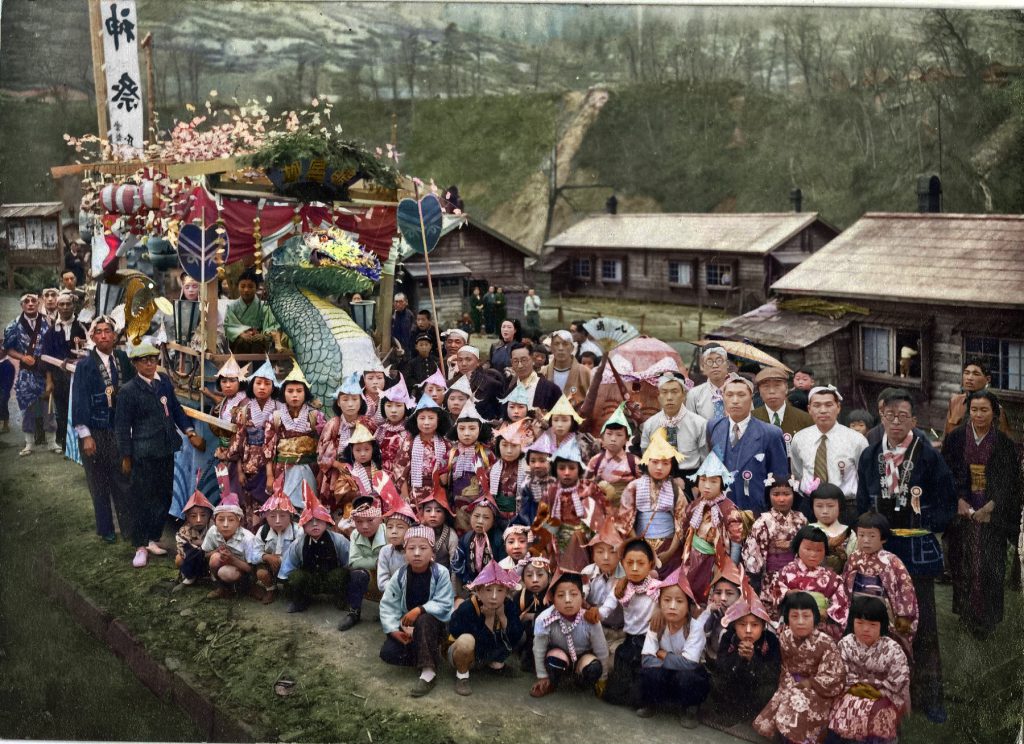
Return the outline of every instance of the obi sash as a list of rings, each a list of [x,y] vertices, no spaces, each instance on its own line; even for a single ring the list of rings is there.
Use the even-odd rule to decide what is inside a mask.
[[[650,539],[660,539],[672,536],[675,530],[674,516],[670,512],[660,511],[650,512],[638,511],[636,519],[636,530],[637,534]],[[694,544],[699,539],[695,535]]]
[[[694,534],[692,540],[692,548],[705,555],[716,555],[715,545]]]
[[[802,590],[813,597],[818,607],[820,614],[824,617],[828,607],[829,607],[830,601],[825,595],[820,592],[806,590]]]
[[[859,572],[854,576],[853,593],[867,595],[883,599],[885,598],[885,591],[880,577],[867,575]]]
[[[765,573],[773,574],[778,572],[794,559],[794,554],[788,550],[781,550],[769,549],[766,560],[765,567]]]

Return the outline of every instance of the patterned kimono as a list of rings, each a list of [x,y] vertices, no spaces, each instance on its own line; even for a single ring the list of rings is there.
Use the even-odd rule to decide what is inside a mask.
[[[31,355],[37,361],[33,367],[19,365],[14,384],[14,389],[16,400],[23,417],[22,426],[23,433],[30,434],[35,433],[35,421],[37,412],[43,419],[46,431],[56,431],[56,422],[53,414],[47,412],[46,402],[42,398],[45,387],[45,372],[46,366],[39,357],[43,352],[43,339],[51,325],[41,311],[36,317],[34,329],[23,314],[7,326],[4,332],[3,349]]]
[[[502,529],[516,516],[520,484],[524,483],[527,478],[527,469],[524,457],[520,457],[513,461],[498,459],[491,467],[488,479],[489,490],[499,508],[499,521]]]
[[[317,445],[317,460],[319,467],[317,482],[318,493],[321,499],[330,502],[330,508],[337,506],[349,496],[354,497],[351,485],[339,482],[339,471],[334,467],[334,463],[340,460],[343,453],[356,426],[361,422],[372,434],[377,427],[368,416],[360,416],[353,422],[349,422],[342,416],[334,416],[324,427]]]
[[[486,446],[478,442],[468,449],[460,444],[455,444],[447,455],[447,471],[449,475],[449,502],[454,510],[456,529],[460,536],[469,529],[469,515],[467,509],[469,504],[484,492],[484,483],[481,474],[489,471],[494,461],[494,455]]]
[[[410,445],[410,461],[408,485],[411,503],[418,503],[429,498],[433,490],[433,481],[435,474],[445,472],[448,450],[448,445],[442,437],[434,435],[429,442],[425,442],[421,436],[414,437]]]
[[[549,512],[544,528],[554,535],[549,551],[553,564],[570,571],[580,572],[590,563],[585,545],[601,527],[605,518],[603,494],[595,487],[579,482],[572,487],[564,488],[557,483],[553,484],[540,502],[548,506]]]
[[[844,637],[839,643],[839,650],[846,668],[846,693],[835,702],[828,727],[845,740],[878,742],[895,742],[898,736],[900,719],[906,713],[909,703],[909,685],[910,673],[907,658],[900,645],[893,638],[882,636],[870,647],[862,645],[852,634]],[[876,700],[852,694],[849,689],[858,684],[869,684],[882,693],[882,697]]]
[[[317,488],[314,466],[317,461],[317,450],[318,440],[326,422],[322,413],[304,403],[294,418],[284,405],[265,423],[263,455],[273,464],[274,479],[284,476],[284,491],[296,509],[301,510],[304,504],[301,491],[301,482],[306,480],[313,489]]]
[[[841,637],[846,627],[849,608],[849,597],[841,578],[824,564],[814,569],[809,569],[800,558],[796,558],[780,570],[770,582],[766,582],[762,590],[761,600],[773,620],[780,620],[782,602],[788,591],[801,591],[809,593],[815,598],[821,613],[821,620],[817,629],[826,633],[836,640]]]
[[[795,639],[789,626],[780,627],[779,638],[782,660],[782,670],[777,691],[754,721],[753,728],[763,736],[773,740],[776,731],[788,741],[804,744],[818,744],[825,734],[833,701],[844,692],[846,681],[846,669],[837,645],[829,636],[816,630],[805,639]],[[813,685],[808,689],[801,688],[798,683],[809,679]]]
[[[723,494],[710,502],[701,497],[687,504],[677,524],[677,528],[683,536],[682,562],[685,566],[688,579],[698,603],[704,603],[707,598],[717,558],[729,556],[730,544],[725,525],[736,510],[735,504]]]
[[[789,546],[798,531],[807,524],[806,516],[795,510],[783,513],[773,508],[756,519],[743,548],[743,562],[747,571],[752,574],[763,574],[762,583],[768,582],[782,568],[795,558]],[[787,547],[783,549],[776,546],[776,541],[786,541]]]
[[[619,458],[613,459],[609,457],[606,451],[603,450],[589,461],[584,479],[596,482],[605,491],[606,499],[607,516],[614,519],[620,524],[618,514],[623,493],[628,484],[636,479],[641,475],[635,456],[627,452],[620,453]]]
[[[243,496],[243,492],[238,480],[237,463],[241,457],[239,452],[232,453],[232,444],[236,435],[229,431],[215,426],[210,426],[212,433],[218,437],[218,446],[214,452],[214,457],[228,469],[228,491]],[[239,409],[247,406],[249,400],[244,391],[241,391],[229,399],[227,398],[216,404],[212,411],[212,415],[225,422],[238,424],[240,417]]]
[[[380,448],[383,470],[388,473],[395,485],[398,492],[402,493],[408,479],[411,455],[412,436],[405,428],[403,424],[392,424],[385,421],[376,429],[375,436]]]
[[[266,471],[267,457],[264,452],[265,436],[265,427],[282,404],[270,398],[262,405],[254,398],[248,400],[245,405],[237,409],[236,419],[237,429],[228,449],[227,459],[237,463],[244,474],[246,481],[239,492],[243,505],[247,502],[262,505],[266,499]]]
[[[677,533],[677,525],[682,523],[688,503],[685,496],[670,478],[658,484],[645,474],[627,484],[622,492],[616,521],[619,532],[625,536],[634,534],[646,540],[657,555],[668,549]],[[658,568],[659,576],[665,577],[679,565],[681,553],[670,556],[666,562]]]
[[[918,626],[918,607],[916,593],[909,573],[901,560],[893,553],[883,550],[870,554],[857,550],[849,557],[842,578],[847,595],[852,598],[856,594],[867,594],[878,597],[886,603],[890,618],[890,634],[902,646],[908,657],[912,657],[912,642]],[[911,622],[909,633],[901,633],[894,627],[897,617]]]
[[[384,423],[383,408],[380,401],[379,393],[364,392],[362,396],[367,406],[365,417],[374,423],[370,431],[375,431],[375,429]]]
[[[826,526],[819,522],[810,524],[822,530],[828,538],[828,554],[825,559],[825,564],[838,574],[842,574],[848,556],[853,553],[856,548],[856,534],[852,527],[847,526],[839,522]]]

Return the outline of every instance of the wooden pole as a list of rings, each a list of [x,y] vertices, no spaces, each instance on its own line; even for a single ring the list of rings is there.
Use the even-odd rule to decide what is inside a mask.
[[[155,79],[153,63],[153,37],[152,33],[147,33],[140,45],[145,51],[146,76],[147,80],[146,88],[148,112],[148,135],[150,144],[156,142],[156,109],[155,86]]]
[[[381,351],[381,357],[384,358],[391,352],[392,344],[390,321],[393,305],[395,277],[400,249],[393,240],[389,255],[382,272],[378,293],[379,303],[376,315],[377,328],[376,333]],[[397,153],[397,113],[391,112],[391,146]],[[412,350],[403,350],[410,355]]]
[[[107,106],[107,97],[105,73],[105,60],[103,48],[101,9],[101,0],[89,0],[90,37],[94,87],[96,100],[98,135],[103,142],[104,159],[109,159],[109,124]]]
[[[421,233],[422,245],[432,313],[434,320],[433,326],[438,350],[439,366],[443,374],[448,375],[444,357],[444,349],[437,320],[437,314],[435,298],[426,239],[425,227],[418,188],[414,182],[414,193],[417,204]]]

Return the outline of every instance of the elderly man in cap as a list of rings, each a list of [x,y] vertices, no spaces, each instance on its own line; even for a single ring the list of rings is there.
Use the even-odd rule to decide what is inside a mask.
[[[754,383],[764,404],[754,409],[753,416],[758,419],[781,429],[787,442],[800,430],[813,425],[813,420],[810,415],[792,405],[788,405],[789,376],[783,369],[776,367],[765,367],[756,375]]]
[[[540,374],[559,387],[564,395],[577,407],[584,401],[591,383],[592,371],[581,364],[574,358],[574,341],[571,332],[567,330],[558,330],[551,335],[550,345],[552,353],[551,360]]]
[[[457,362],[457,354],[462,347],[469,343],[470,337],[468,333],[461,329],[457,328],[452,328],[446,331],[442,335],[444,346],[444,351],[445,363],[447,367],[445,371],[446,378],[450,385],[460,374]]]
[[[53,414],[47,410],[48,394],[46,388],[45,365],[39,358],[43,351],[43,340],[50,326],[48,320],[40,311],[39,296],[33,293],[27,293],[21,297],[21,314],[4,330],[4,349],[11,359],[20,363],[14,385],[16,399],[22,415],[22,428],[25,438],[25,445],[18,455],[23,456],[32,455],[36,436],[36,419],[41,419],[47,435],[47,449],[58,454],[63,451],[55,442],[56,423]]]
[[[84,347],[87,336],[87,328],[75,317],[76,299],[71,292],[63,291],[58,295],[57,308],[57,315],[43,339],[43,354],[66,362],[75,359],[74,351]],[[68,420],[68,406],[70,391],[70,375],[65,364],[58,365],[46,364],[46,390],[52,392],[57,422],[56,441],[57,445],[64,449]]]
[[[113,318],[101,316],[91,322],[89,333],[94,345],[89,354],[78,362],[72,382],[70,424],[79,440],[79,448],[89,490],[93,501],[97,534],[108,544],[116,541],[112,504],[124,537],[128,538],[130,527],[130,486],[128,478],[122,473],[114,427],[115,421],[114,413],[119,387],[136,374],[125,352],[115,349],[117,335]]]
[[[693,388],[689,393],[685,404],[687,409],[702,416],[710,422],[725,415],[724,410],[724,385],[729,376],[727,351],[722,347],[717,345],[710,345],[703,349],[700,356],[700,362],[701,370],[707,378],[705,382]]]
[[[147,565],[148,554],[163,555],[167,552],[159,543],[172,498],[174,478],[174,455],[181,447],[181,439],[176,429],[184,433],[196,450],[205,451],[205,440],[195,431],[177,398],[171,381],[157,373],[158,351],[152,344],[144,342],[132,350],[130,356],[137,374],[121,386],[115,410],[115,429],[123,474],[130,477],[131,538],[136,550],[133,565],[138,568]]]
[[[753,511],[757,516],[769,509],[765,480],[769,473],[788,477],[790,471],[782,430],[752,417],[753,383],[738,374],[730,374],[723,383],[724,416],[709,422],[707,438],[710,446],[734,477],[730,498],[740,509]]]
[[[501,408],[498,399],[502,394],[504,379],[500,374],[493,370],[481,368],[480,353],[478,348],[468,345],[464,345],[459,350],[456,358],[460,376],[465,376],[468,380],[473,394],[478,402],[477,407],[479,414],[488,420],[497,419],[501,414]]]
[[[687,398],[686,377],[678,372],[667,371],[657,379],[658,399],[661,409],[645,422],[641,431],[640,448],[642,452],[646,451],[653,435],[659,429],[664,428],[667,441],[684,457],[679,466],[684,475],[690,475],[697,470],[709,451],[707,439],[707,420],[700,415],[687,410],[684,404]]]

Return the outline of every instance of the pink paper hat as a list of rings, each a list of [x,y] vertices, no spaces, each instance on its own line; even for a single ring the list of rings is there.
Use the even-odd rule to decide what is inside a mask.
[[[385,521],[394,517],[401,517],[406,519],[410,524],[415,525],[418,521],[415,513],[409,505],[404,500],[400,500],[400,503],[388,509],[383,515]]]
[[[555,450],[555,443],[554,436],[549,429],[542,434],[531,444],[526,449],[526,453],[533,452],[539,452],[550,456],[554,454]]]
[[[297,512],[290,499],[281,490],[275,489],[274,492],[258,510],[259,513],[267,513],[273,511],[285,511],[296,516]]]
[[[696,598],[689,583],[684,566],[680,566],[667,577],[658,583],[659,589],[674,586],[679,586],[683,593],[691,599],[695,603],[697,602]]]
[[[487,491],[486,484],[481,484],[481,487],[484,488],[484,492],[469,504],[468,510],[470,513],[479,505],[486,505],[497,515],[501,512],[493,496]]]
[[[382,510],[386,516],[387,512],[395,509],[400,505],[405,503],[390,477],[385,472],[379,472],[374,475],[373,480],[373,486],[380,498],[380,502]]]
[[[493,432],[495,438],[500,438],[513,444],[521,446],[530,440],[532,433],[532,429],[528,421],[524,419],[518,422],[505,424],[497,430]]]
[[[751,613],[761,619],[767,624],[771,622],[770,617],[745,575],[742,579],[741,598],[730,607],[724,615],[721,622],[723,627],[727,627],[737,620]]]
[[[222,498],[218,505],[213,510],[215,515],[225,512],[235,514],[240,518],[245,515],[239,503],[238,495],[234,493],[227,493]]]
[[[321,502],[307,481],[302,480],[301,490],[304,506],[302,514],[299,520],[299,525],[302,526],[314,519],[318,519],[329,523],[333,525],[335,523],[329,511]]]
[[[483,568],[473,581],[465,586],[470,589],[496,584],[503,586],[510,589],[515,588],[518,584],[520,580],[517,573],[504,570],[496,560],[490,560]]]
[[[182,510],[183,514],[188,512],[191,509],[197,507],[205,508],[213,511],[215,507],[213,505],[206,497],[201,490],[197,488],[193,493]]]
[[[417,525],[409,528],[406,532],[403,539],[403,548],[407,545],[409,540],[416,538],[423,538],[433,547],[435,543],[435,534],[433,528],[423,525]]]
[[[380,398],[391,402],[404,404],[408,408],[412,408],[416,406],[416,401],[410,394],[403,376],[400,372],[398,382],[391,387],[384,390],[380,393]]]
[[[435,385],[447,390],[447,382],[445,377],[440,368],[418,385],[415,387],[424,388],[426,385],[431,384]]]

